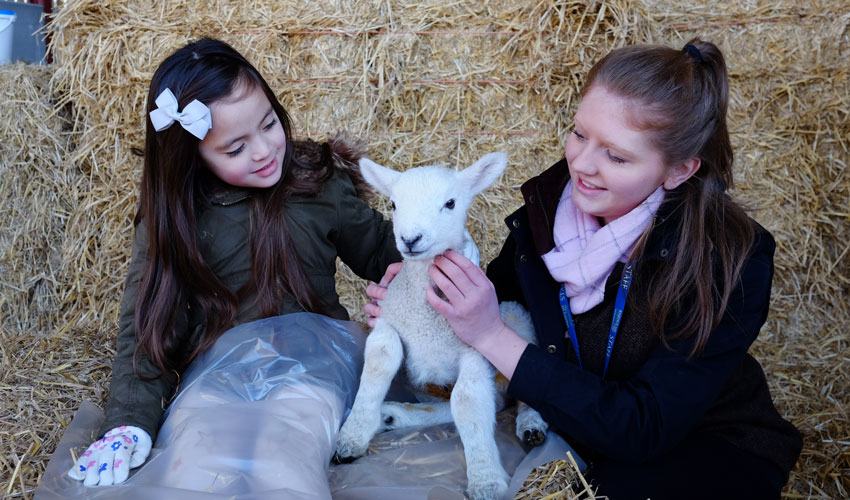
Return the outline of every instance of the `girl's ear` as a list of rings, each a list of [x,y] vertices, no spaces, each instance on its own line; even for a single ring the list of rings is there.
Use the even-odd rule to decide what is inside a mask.
[[[667,178],[663,181],[663,186],[665,190],[673,190],[686,181],[697,172],[701,164],[701,160],[698,158],[690,158],[672,168]]]

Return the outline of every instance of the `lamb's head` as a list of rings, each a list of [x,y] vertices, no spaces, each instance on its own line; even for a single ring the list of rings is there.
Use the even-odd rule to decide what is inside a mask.
[[[489,186],[501,175],[507,164],[507,157],[503,152],[486,154],[472,165],[460,171],[434,166],[421,166],[400,173],[383,167],[365,158],[359,161],[360,169],[365,180],[377,190],[391,199],[393,213],[393,224],[397,248],[405,259],[413,260],[433,258],[450,248],[459,250],[465,239],[466,215],[474,196]]]

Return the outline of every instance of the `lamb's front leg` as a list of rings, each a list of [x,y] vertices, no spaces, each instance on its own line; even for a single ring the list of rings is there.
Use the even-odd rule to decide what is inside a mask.
[[[496,499],[502,497],[507,488],[507,475],[502,467],[494,434],[496,409],[495,405],[496,391],[494,379],[495,369],[478,353],[471,350],[461,356],[459,374],[451,396],[451,411],[464,447],[464,452],[467,464],[468,492],[472,500]]]
[[[391,382],[399,367],[403,356],[402,344],[397,332],[383,318],[378,318],[374,329],[367,338],[364,355],[364,365],[359,387],[351,412],[341,428],[337,443],[335,460],[341,461],[363,455],[371,439],[380,427],[381,421],[380,409]]]

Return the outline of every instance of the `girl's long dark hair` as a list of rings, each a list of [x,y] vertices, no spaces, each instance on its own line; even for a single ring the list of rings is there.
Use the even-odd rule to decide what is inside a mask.
[[[302,268],[286,227],[284,204],[291,194],[316,194],[332,173],[332,162],[319,171],[310,171],[310,165],[300,165],[293,156],[289,117],[265,80],[243,56],[226,43],[212,39],[201,39],[179,49],[164,60],[153,75],[147,100],[147,115],[156,107],[155,100],[164,89],[169,88],[177,99],[180,111],[194,99],[208,105],[228,96],[239,86],[263,89],[287,135],[281,180],[271,188],[254,190],[246,201],[250,204],[251,228],[252,278],[240,290],[232,291],[211,271],[200,252],[197,227],[197,211],[206,201],[204,186],[217,182],[201,158],[198,147],[199,140],[177,124],[157,133],[147,118],[143,171],[135,225],[145,224],[148,236],[147,267],[140,284],[135,314],[135,327],[139,343],[136,354],[143,353],[164,373],[183,370],[195,356],[212,345],[225,330],[234,325],[240,300],[255,295],[257,308],[264,317],[278,314],[283,294],[291,294],[307,311],[324,312],[324,307]],[[187,302],[198,308],[206,323],[206,331],[200,344],[186,356],[183,338],[174,327]]]
[[[679,219],[677,250],[674,259],[655,273],[641,273],[641,255],[647,238],[641,238],[632,255],[638,260],[636,279],[646,280],[643,285],[649,290],[649,317],[654,330],[660,333],[662,341],[669,345],[670,340],[696,336],[691,356],[701,351],[725,312],[730,294],[739,278],[743,263],[753,243],[754,229],[744,209],[728,196],[727,191],[733,184],[732,168],[733,154],[726,122],[728,95],[727,69],[721,51],[712,43],[693,39],[681,50],[658,46],[630,46],[615,50],[594,65],[589,73],[582,94],[596,84],[615,94],[633,100],[637,105],[631,109],[630,118],[636,127],[650,132],[655,145],[668,165],[674,165],[692,158],[699,158],[701,163],[696,173],[678,188],[667,192],[661,212],[676,212]],[[674,316],[677,320],[674,326],[667,322]]]

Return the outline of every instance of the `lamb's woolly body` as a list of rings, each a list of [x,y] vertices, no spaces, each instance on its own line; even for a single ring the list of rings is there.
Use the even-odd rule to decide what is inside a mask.
[[[461,354],[475,351],[456,336],[445,318],[441,315],[426,301],[424,291],[427,286],[434,286],[427,274],[427,267],[433,262],[433,258],[425,261],[408,261],[404,263],[402,270],[389,285],[386,297],[380,304],[382,309],[382,319],[397,331],[405,348],[405,367],[410,381],[420,387],[427,383],[442,385],[455,383],[458,375],[459,361]]]
[[[475,195],[496,180],[506,166],[506,159],[503,153],[491,153],[463,171],[456,172],[436,167],[420,167],[401,173],[392,171],[365,159],[359,160],[364,179],[392,200],[394,208],[393,221],[397,247],[405,259],[401,272],[393,279],[381,304],[382,312],[366,342],[364,366],[359,387],[352,410],[341,429],[337,445],[337,457],[343,459],[362,455],[377,430],[455,421],[464,448],[470,497],[476,500],[500,498],[507,487],[507,475],[502,467],[494,436],[495,414],[504,402],[496,387],[494,368],[484,357],[457,337],[444,317],[426,301],[426,288],[435,286],[426,272],[436,256],[453,247],[478,264],[478,250],[465,227],[466,213]],[[449,403],[400,404],[383,401],[392,380],[404,360],[410,382],[420,387],[427,383],[454,385]],[[535,341],[529,315],[518,303],[499,304],[503,321],[529,342]],[[517,436],[527,440],[530,432],[540,443],[547,426],[536,411],[522,404],[518,411]]]

